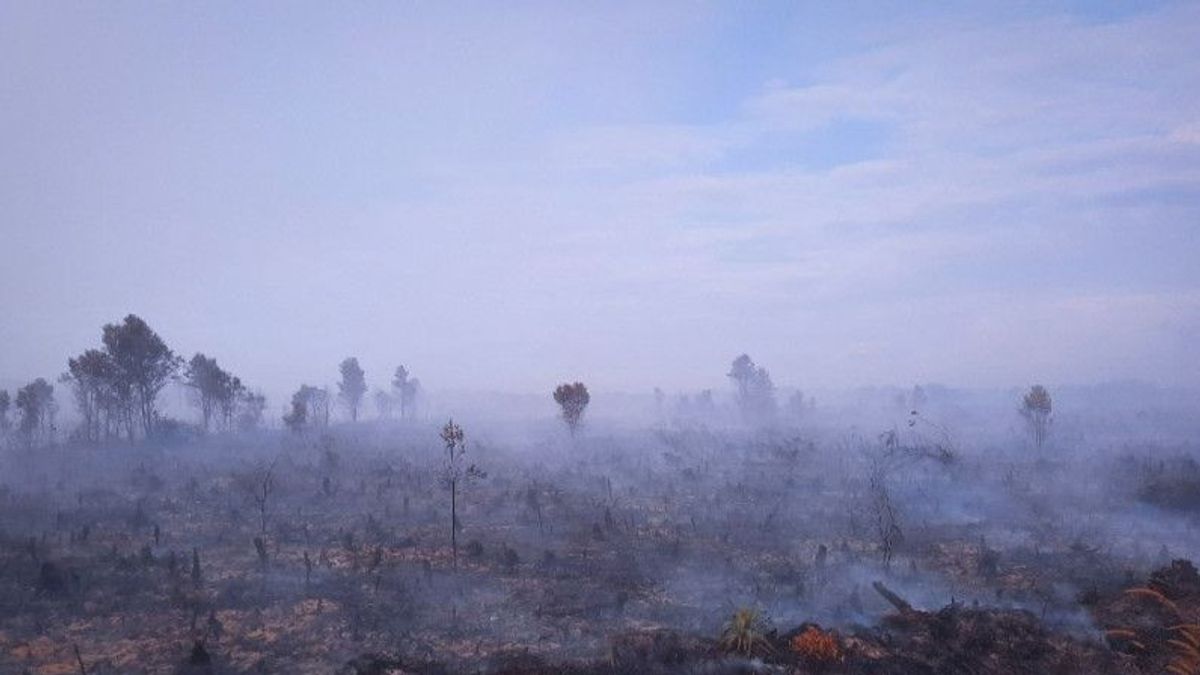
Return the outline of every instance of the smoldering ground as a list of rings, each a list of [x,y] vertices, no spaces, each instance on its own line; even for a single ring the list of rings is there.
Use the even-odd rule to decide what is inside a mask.
[[[1050,630],[1103,646],[1103,627],[1089,612],[1089,596],[1115,593],[1172,559],[1196,556],[1197,511],[1191,503],[1162,501],[1173,482],[1191,480],[1196,452],[1182,418],[1178,435],[1168,435],[1138,412],[1063,415],[1046,445],[1033,448],[1014,406],[980,404],[950,392],[916,411],[877,391],[864,407],[861,394],[753,426],[742,423],[730,398],[719,396],[709,416],[661,415],[650,396],[641,420],[607,419],[600,396],[581,431],[573,436],[552,416],[523,420],[495,411],[462,414],[470,459],[486,472],[458,493],[457,562],[450,553],[450,498],[442,479],[441,421],[431,418],[337,423],[305,430],[218,434],[155,442],[10,448],[4,455],[2,591],[6,668],[46,667],[72,658],[77,645],[93,672],[179,668],[199,643],[213,668],[234,671],[257,669],[320,672],[368,653],[390,653],[471,670],[515,649],[558,662],[605,658],[615,636],[660,628],[709,639],[721,635],[734,613],[751,607],[767,629],[783,633],[806,622],[845,632],[872,628],[896,609],[873,588],[878,581],[918,610],[957,606],[1026,610]]]

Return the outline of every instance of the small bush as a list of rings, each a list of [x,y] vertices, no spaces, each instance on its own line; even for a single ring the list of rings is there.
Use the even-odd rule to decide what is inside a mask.
[[[832,633],[823,631],[815,626],[810,626],[801,633],[794,636],[789,644],[793,653],[807,660],[820,663],[827,663],[840,661],[842,656],[836,637]]]
[[[767,621],[759,610],[751,608],[741,608],[736,611],[725,625],[720,638],[720,645],[723,649],[749,656],[753,654],[771,651],[770,643],[767,637],[769,626]]]

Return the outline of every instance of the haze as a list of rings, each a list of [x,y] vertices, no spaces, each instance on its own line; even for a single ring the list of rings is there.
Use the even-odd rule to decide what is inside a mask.
[[[482,2],[72,2],[0,0],[0,674],[522,675],[1200,675],[1200,41],[1200,1],[1186,2]]]
[[[97,343],[100,326],[135,311],[182,355],[201,350],[268,393],[273,412],[301,382],[332,383],[340,359],[355,354],[376,387],[403,361],[431,388],[544,393],[562,378],[584,379],[596,392],[726,388],[725,366],[742,351],[770,367],[776,384],[809,388],[932,382],[975,388],[1126,380],[1192,387],[1200,378],[1194,345],[1200,334],[1200,92],[1200,8],[1194,3],[1004,3],[994,9],[917,7],[904,3],[361,4],[226,3],[178,4],[5,2],[0,9],[0,372],[9,387],[65,370],[65,358]]]

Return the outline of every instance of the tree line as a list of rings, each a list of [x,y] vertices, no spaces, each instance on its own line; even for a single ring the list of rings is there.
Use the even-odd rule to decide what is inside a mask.
[[[285,427],[296,433],[327,427],[330,421],[334,398],[328,388],[303,384],[293,395],[283,419]],[[418,397],[422,391],[420,381],[410,376],[410,371],[403,365],[399,365],[394,371],[389,390],[378,389],[373,393],[378,419],[393,419],[398,411],[400,419],[412,419],[416,414]],[[337,384],[337,400],[344,406],[352,422],[358,421],[368,389],[365,372],[355,357],[348,357],[339,364],[340,379]]]
[[[116,441],[135,442],[172,433],[184,427],[200,433],[240,431],[252,431],[261,427],[267,403],[264,395],[247,387],[238,376],[222,367],[216,359],[198,351],[185,361],[140,317],[131,313],[119,322],[102,326],[100,345],[67,359],[67,369],[56,381],[69,389],[80,422],[67,436],[70,440],[91,444]],[[39,377],[16,391],[15,397],[0,388],[0,443],[11,437],[29,448],[58,441],[57,412],[54,383]],[[293,395],[282,422],[294,431],[328,426],[333,400],[328,389],[304,384]],[[380,418],[388,419],[398,412],[401,419],[413,418],[422,386],[403,364],[394,370],[390,391],[375,391],[375,402]],[[338,398],[347,408],[351,421],[358,421],[367,389],[365,374],[355,357],[341,361]],[[160,403],[162,390],[172,383],[185,387],[198,414],[198,423],[193,428],[162,414]]]
[[[58,379],[58,383],[69,388],[81,421],[68,437],[89,444],[123,439],[130,442],[151,438],[176,427],[179,423],[162,415],[159,406],[160,394],[169,383],[176,382],[188,388],[200,413],[202,431],[256,428],[260,424],[266,401],[262,394],[249,390],[238,377],[220,367],[216,360],[199,352],[185,362],[141,317],[131,314],[119,322],[102,326],[100,345],[67,360],[67,369]],[[20,441],[30,447],[55,442],[57,436],[54,386],[42,377],[17,390],[15,405],[18,418],[15,430]],[[8,416],[11,399],[6,391],[0,391],[0,429],[7,435],[12,426]]]
[[[161,391],[173,381],[187,388],[200,415],[199,431],[252,431],[261,425],[266,405],[265,396],[247,388],[237,376],[221,367],[216,359],[199,352],[185,361],[141,318],[131,313],[120,322],[102,326],[100,345],[67,360],[67,370],[57,380],[70,388],[80,421],[70,438],[90,444],[121,439],[130,442],[153,437],[178,427],[180,423],[162,416],[157,405]],[[55,442],[57,433],[54,386],[42,377],[18,389],[14,398],[0,389],[0,440],[8,437],[15,428],[8,412],[15,407],[17,437],[29,447]],[[734,387],[734,399],[745,424],[769,424],[779,411],[771,375],[744,353],[733,360],[727,375]],[[282,420],[286,428],[296,432],[328,427],[334,398],[328,388],[302,384],[292,396]],[[379,419],[414,417],[422,385],[403,364],[394,370],[389,389],[375,390],[374,399]],[[1035,445],[1040,448],[1049,436],[1052,406],[1050,395],[1042,385],[1033,385],[1023,397],[1018,410],[1026,422]],[[368,389],[365,371],[354,356],[340,362],[337,399],[344,405],[352,422],[358,420]],[[582,382],[567,382],[556,387],[551,394],[572,437],[577,434],[591,396]],[[694,404],[710,414],[713,407],[711,390],[704,391]],[[805,405],[798,391],[787,404],[798,413]],[[657,388],[654,393],[661,409],[663,394]]]

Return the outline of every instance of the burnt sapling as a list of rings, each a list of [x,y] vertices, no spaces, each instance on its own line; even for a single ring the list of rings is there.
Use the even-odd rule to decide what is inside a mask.
[[[441,476],[442,484],[451,493],[451,528],[452,564],[457,569],[457,532],[460,526],[457,514],[457,501],[459,488],[472,482],[477,479],[485,478],[486,474],[474,464],[467,464],[465,435],[461,427],[450,419],[442,429],[440,436],[444,444],[445,453]]]

